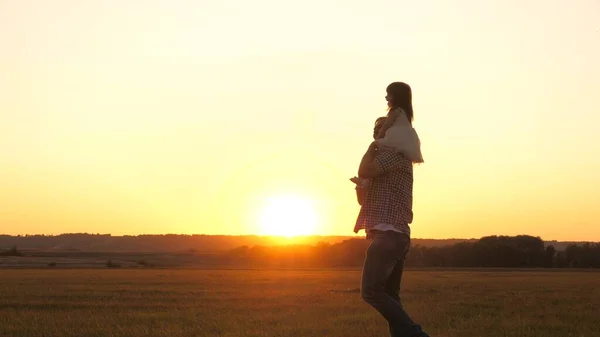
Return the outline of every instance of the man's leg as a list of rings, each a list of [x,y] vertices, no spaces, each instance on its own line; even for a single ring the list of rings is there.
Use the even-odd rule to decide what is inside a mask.
[[[403,272],[404,263],[404,259],[403,257],[397,260],[385,284],[385,291],[388,295],[402,306],[402,304],[399,295],[400,286]],[[394,330],[392,324],[388,323],[389,326],[390,336],[394,337],[398,335]]]
[[[419,336],[421,330],[419,326],[415,324],[404,310],[400,302],[397,290],[396,297],[387,293],[388,283],[391,284],[392,276],[394,279],[394,285],[389,287],[395,289],[396,282],[400,283],[404,257],[410,243],[408,236],[391,232],[382,232],[376,234],[371,244],[367,250],[362,276],[361,293],[363,299],[377,310],[389,322],[392,337],[408,337]]]
[[[405,259],[402,257],[397,260],[386,282],[385,286],[385,290],[388,295],[400,303],[399,292],[403,273],[404,263]]]
[[[399,294],[403,272],[405,260],[406,252],[403,257],[396,261],[396,263],[386,283],[385,288],[386,293],[393,299],[395,300],[402,306]],[[420,332],[422,337],[426,337],[427,335],[423,333],[421,326],[413,322],[413,326],[416,332]],[[395,332],[391,324],[389,324],[389,330],[392,337],[398,336],[398,333]],[[408,254],[408,248],[407,251]]]

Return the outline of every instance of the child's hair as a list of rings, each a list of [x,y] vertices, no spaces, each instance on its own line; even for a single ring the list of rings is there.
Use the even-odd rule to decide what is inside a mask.
[[[411,88],[408,84],[401,82],[392,82],[386,89],[386,93],[391,96],[391,100],[389,108],[390,111],[399,107],[402,108],[411,122],[413,121],[414,116],[412,104],[412,92]]]

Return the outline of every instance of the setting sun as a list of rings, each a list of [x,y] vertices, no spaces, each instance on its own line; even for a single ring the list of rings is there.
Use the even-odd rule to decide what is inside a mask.
[[[260,223],[262,234],[267,235],[285,236],[289,237],[301,235],[307,235],[314,234],[317,228],[318,218],[315,210],[309,199],[296,196],[279,196],[268,199],[262,211],[260,218]]]

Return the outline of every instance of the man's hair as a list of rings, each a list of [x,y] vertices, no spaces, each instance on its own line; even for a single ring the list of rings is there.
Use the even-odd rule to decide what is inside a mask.
[[[381,121],[385,121],[387,118],[387,116],[380,116],[382,117],[378,117],[374,123],[374,125],[376,125]]]

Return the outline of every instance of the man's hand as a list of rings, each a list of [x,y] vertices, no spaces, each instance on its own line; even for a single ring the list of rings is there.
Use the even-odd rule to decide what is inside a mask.
[[[365,188],[369,186],[370,184],[370,180],[361,178],[354,176],[356,177],[350,178],[350,182],[351,181],[357,185],[356,187],[357,189],[361,188]]]
[[[351,181],[356,184],[359,185],[361,185],[362,181],[362,179],[355,176],[356,177],[350,178],[350,182]]]

